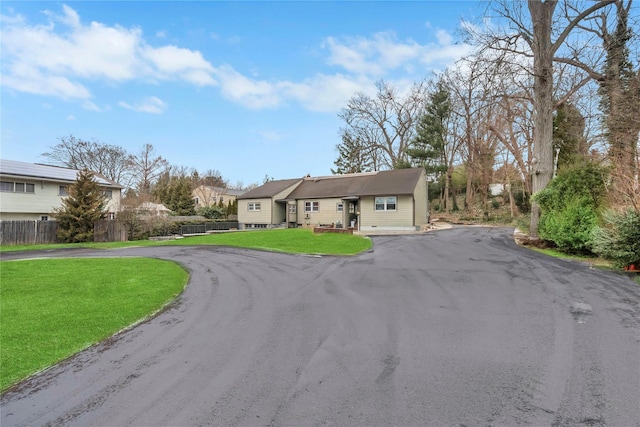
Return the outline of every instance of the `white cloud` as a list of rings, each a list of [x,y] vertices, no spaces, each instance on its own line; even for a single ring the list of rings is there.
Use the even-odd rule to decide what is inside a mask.
[[[214,85],[216,81],[211,78],[211,74],[214,70],[211,64],[205,60],[200,52],[190,50],[173,46],[166,46],[158,48],[146,47],[142,56],[150,62],[157,71],[159,75],[169,77],[173,75],[182,77],[182,79],[198,85]]]
[[[47,11],[48,25],[30,25],[20,16],[4,16],[1,37],[2,61],[2,85],[17,91],[63,98],[85,100],[93,96],[86,86],[88,81],[103,80],[115,83],[134,80],[180,80],[199,86],[214,85],[212,65],[203,58],[200,52],[173,46],[152,47],[146,42],[139,28],[125,28],[117,25],[108,26],[98,22],[83,24],[77,12],[64,4],[62,14]]]
[[[119,25],[109,26],[100,22],[83,23],[77,12],[65,4],[59,13],[48,12],[49,22],[45,25],[29,25],[21,15],[2,16],[1,44],[2,52],[1,85],[16,91],[80,101],[86,110],[103,111],[93,100],[89,85],[96,81],[112,85],[130,81],[152,82],[179,81],[200,87],[217,86],[225,98],[251,109],[267,109],[295,103],[313,111],[338,111],[356,92],[375,93],[375,81],[384,79],[398,86],[424,78],[430,69],[443,69],[471,51],[471,46],[454,44],[452,36],[444,30],[427,27],[429,32],[435,36],[436,41],[423,44],[411,39],[400,40],[394,32],[381,32],[368,37],[329,37],[321,44],[326,63],[339,69],[334,73],[321,72],[297,81],[260,78],[260,70],[237,71],[231,64],[213,65],[198,51],[173,45],[153,46],[145,40],[140,27],[125,28]],[[139,104],[119,103],[121,107],[141,112],[160,114],[168,107],[160,98],[151,97]],[[238,39],[224,39],[216,33],[208,33],[211,39],[237,44]],[[155,34],[159,38],[167,36],[161,31]]]
[[[168,105],[160,99],[152,96],[135,105],[131,105],[123,101],[119,102],[119,105],[124,108],[139,112],[154,114],[160,114],[164,112]]]
[[[227,98],[247,107],[252,109],[273,108],[279,106],[283,101],[282,95],[279,89],[290,85],[290,83],[272,83],[261,80],[252,80],[239,73],[229,66],[222,66],[215,72],[221,84],[221,90],[223,95]]]
[[[82,104],[82,108],[83,108],[86,110],[99,112],[103,111],[102,109],[92,102],[87,100],[85,100]]]
[[[382,78],[395,70],[401,69],[410,72],[421,68],[415,66],[421,64],[441,65],[443,69],[450,63],[471,52],[471,46],[463,44],[458,45],[454,44],[452,36],[444,30],[438,29],[434,32],[438,43],[421,44],[411,39],[400,41],[394,32],[383,32],[375,34],[371,38],[359,37],[350,37],[341,39],[330,37],[325,40],[323,47],[329,51],[327,62],[332,65],[341,67],[349,72],[371,76],[376,79]]]
[[[69,121],[74,121],[76,120],[75,116],[71,115],[70,115],[65,118]]]

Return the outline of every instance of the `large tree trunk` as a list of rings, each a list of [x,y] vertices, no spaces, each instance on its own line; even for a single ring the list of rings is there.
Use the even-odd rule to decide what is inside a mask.
[[[533,37],[532,46],[534,57],[534,130],[533,134],[534,156],[534,165],[532,173],[532,190],[533,194],[545,188],[551,180],[553,175],[553,72],[553,45],[551,40],[552,20],[554,11],[558,0],[547,0],[543,2],[538,0],[529,0],[528,4],[533,24]],[[531,212],[530,234],[532,238],[538,238],[538,227],[540,215],[540,208],[538,204],[533,202]]]

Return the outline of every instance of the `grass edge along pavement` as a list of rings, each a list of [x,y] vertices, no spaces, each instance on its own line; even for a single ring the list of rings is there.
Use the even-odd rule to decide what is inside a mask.
[[[124,242],[97,243],[55,244],[40,245],[0,246],[0,252],[10,252],[24,250],[40,250],[78,248],[109,249],[137,246],[196,245],[216,245],[297,254],[346,255],[356,255],[372,248],[372,243],[369,238],[356,235],[332,233],[324,233],[314,234],[312,230],[300,228],[289,229],[253,230],[249,231],[214,233],[206,235],[192,236],[176,240],[156,241],[145,240]]]
[[[2,393],[14,384],[59,362],[82,350],[150,317],[171,303],[184,290],[190,275],[181,265],[171,261],[140,257],[136,258],[65,258],[0,261],[0,366],[0,389]]]

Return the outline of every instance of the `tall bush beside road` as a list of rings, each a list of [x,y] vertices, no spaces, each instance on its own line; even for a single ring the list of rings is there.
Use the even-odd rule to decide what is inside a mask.
[[[594,163],[586,163],[566,170],[561,173],[552,181],[548,187],[534,195],[534,199],[540,206],[542,210],[538,231],[541,238],[553,242],[559,249],[568,253],[588,253],[592,251],[593,243],[593,232],[598,222],[598,215],[605,202],[606,192],[605,182],[607,175],[606,169]]]
[[[604,225],[596,228],[593,235],[593,248],[594,252],[606,259],[610,260],[616,268],[623,268],[633,264],[636,268],[640,268],[640,213],[632,209],[621,211],[608,210],[603,216]]]

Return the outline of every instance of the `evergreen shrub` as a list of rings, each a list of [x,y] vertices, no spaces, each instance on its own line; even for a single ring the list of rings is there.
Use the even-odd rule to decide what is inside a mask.
[[[622,268],[634,264],[636,268],[640,268],[640,213],[632,209],[621,211],[608,210],[603,215],[603,225],[595,228],[593,235],[593,251],[604,258],[610,260],[615,267]]]

